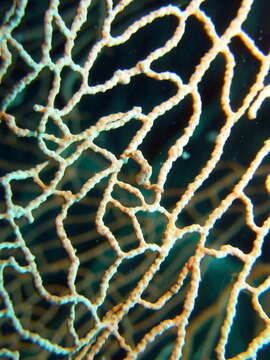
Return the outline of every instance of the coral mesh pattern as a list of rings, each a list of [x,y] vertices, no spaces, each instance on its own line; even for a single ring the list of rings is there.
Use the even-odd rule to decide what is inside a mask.
[[[267,124],[257,138],[255,125],[263,124],[263,107],[270,93],[270,86],[267,81],[270,63],[270,53],[260,47],[244,27],[258,0],[239,0],[233,17],[222,31],[216,27],[214,18],[207,10],[207,0],[177,1],[145,1],[145,9],[134,10],[141,2],[133,0],[105,1],[81,0],[77,2],[53,0],[40,2],[43,22],[40,26],[40,55],[27,39],[36,36],[34,25],[24,21],[31,11],[27,0],[17,0],[11,5],[6,2],[0,30],[1,128],[1,196],[0,210],[1,232],[0,286],[1,354],[4,358],[65,359],[247,359],[264,358],[270,336],[269,301],[270,273],[265,246],[270,225],[269,207],[270,177],[269,158],[270,142]],[[168,21],[162,31],[151,31],[151,37],[161,37],[160,43],[138,56],[135,47],[125,56],[129,58],[126,67],[112,63],[112,72],[106,79],[95,81],[95,67],[104,52],[117,51],[152,26],[162,26],[162,21]],[[196,23],[202,31],[208,45],[190,74],[181,75],[176,68],[182,57],[177,52],[191,25]],[[222,78],[219,84],[216,118],[204,112],[207,106],[202,83],[218,60],[220,64]],[[253,80],[243,84],[241,101],[233,105],[232,94],[239,58],[234,50],[241,47],[254,64],[244,71]],[[126,103],[122,110],[106,101],[96,111],[95,106],[102,95],[113,94],[117,89],[131,90],[136,104]],[[132,87],[137,79],[152,84],[147,90],[155,92],[161,83],[166,87],[162,96],[156,96],[152,107],[139,104],[141,94]],[[204,127],[208,127],[206,156],[198,163],[192,152],[192,146],[205,142]],[[246,159],[240,146],[239,126],[250,129],[255,145],[246,140]],[[168,133],[168,140],[159,161],[160,142],[150,142],[159,133]],[[163,127],[171,121],[166,116],[173,112],[180,125],[174,132]],[[232,140],[246,161],[242,162],[229,151],[224,155]],[[249,316],[253,320],[244,337],[237,326]],[[165,67],[170,53],[176,64],[175,71]],[[190,52],[201,45],[194,40]],[[182,165],[191,168],[190,173],[180,170]],[[119,134],[119,147],[112,142]],[[238,338],[240,344],[233,345],[234,336]],[[58,45],[59,53],[52,52]]]

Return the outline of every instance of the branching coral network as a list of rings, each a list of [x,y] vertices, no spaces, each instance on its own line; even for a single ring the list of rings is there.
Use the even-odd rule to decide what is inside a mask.
[[[270,338],[269,300],[270,272],[269,256],[270,132],[268,113],[270,50],[262,40],[258,18],[263,16],[262,1],[242,0],[227,5],[226,21],[222,24],[217,19],[219,1],[197,0],[188,1],[90,0],[52,0],[39,4],[29,0],[17,0],[12,4],[3,2],[0,36],[1,122],[0,285],[1,357],[15,359],[166,359],[266,359]],[[186,38],[192,28],[200,30],[205,39]],[[184,63],[182,57],[201,52],[200,59]],[[218,90],[206,92],[205,86]],[[252,324],[245,323],[250,316]]]

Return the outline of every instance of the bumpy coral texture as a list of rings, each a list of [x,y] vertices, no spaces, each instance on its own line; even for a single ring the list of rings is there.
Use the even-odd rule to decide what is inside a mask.
[[[0,53],[0,228],[0,357],[14,359],[142,359],[242,360],[269,358],[270,321],[269,314],[270,263],[269,240],[270,179],[269,70],[270,63],[269,22],[270,7],[267,1],[253,0],[222,1],[206,0],[90,0],[6,1],[1,2]]]

